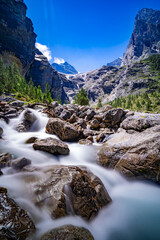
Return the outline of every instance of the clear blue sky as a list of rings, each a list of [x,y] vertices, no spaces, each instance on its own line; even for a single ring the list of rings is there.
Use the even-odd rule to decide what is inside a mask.
[[[78,71],[83,72],[98,68],[120,56],[122,56],[125,51],[133,29],[135,17],[139,9],[146,7],[160,10],[160,0],[135,0],[129,1],[88,0],[24,0],[28,8],[27,15],[32,20],[35,32],[37,35],[37,42],[47,46],[51,51],[52,58],[59,57],[64,59],[74,66],[75,66]],[[53,59],[49,62],[53,63]]]

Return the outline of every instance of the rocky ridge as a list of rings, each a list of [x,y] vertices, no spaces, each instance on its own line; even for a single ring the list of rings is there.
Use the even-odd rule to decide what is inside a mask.
[[[75,91],[77,93],[82,86],[86,90],[91,104],[96,104],[98,101],[98,99],[101,99],[103,103],[109,102],[119,97],[124,97],[130,94],[135,94],[147,91],[151,92],[155,90],[159,84],[159,78],[158,80],[159,72],[157,71],[153,72],[150,68],[150,63],[146,61],[135,62],[132,66],[114,67],[104,66],[101,68],[85,74],[79,74],[69,79],[74,82],[77,81],[77,85],[79,84],[79,88],[76,86]],[[67,89],[69,97],[73,99],[73,90]]]

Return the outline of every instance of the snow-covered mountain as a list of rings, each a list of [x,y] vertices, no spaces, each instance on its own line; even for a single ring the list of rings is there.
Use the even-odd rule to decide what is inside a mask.
[[[69,62],[64,61],[64,59],[60,58],[54,58],[54,63],[52,65],[53,68],[57,71],[64,74],[71,74],[73,75],[78,73],[78,72],[73,66],[68,63]]]

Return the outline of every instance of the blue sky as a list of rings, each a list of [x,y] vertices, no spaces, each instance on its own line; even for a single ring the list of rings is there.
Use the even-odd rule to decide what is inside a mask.
[[[63,58],[75,67],[78,71],[83,72],[95,69],[100,67],[122,55],[125,51],[133,29],[135,17],[139,9],[146,7],[160,10],[160,0],[137,0],[127,1],[89,0],[24,0],[28,8],[27,12],[27,16],[31,18],[37,38],[37,42],[43,45],[46,45],[46,53],[50,49],[51,52],[49,57],[52,64],[54,57]]]

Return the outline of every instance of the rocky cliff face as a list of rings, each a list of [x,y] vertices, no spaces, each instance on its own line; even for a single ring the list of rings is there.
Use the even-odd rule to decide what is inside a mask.
[[[48,81],[52,95],[53,99],[60,99],[64,102],[69,100],[63,88],[63,77],[56,72],[49,63],[47,59],[40,51],[35,48],[36,35],[34,32],[33,25],[30,19],[26,17],[26,12],[27,8],[23,0],[0,0],[0,54],[2,54],[5,64],[12,64],[15,60],[19,67],[21,72],[29,81],[31,77],[35,86],[40,85],[43,91],[45,90],[45,86]]]
[[[160,11],[151,9],[143,8],[145,9],[140,10],[137,15],[135,19],[135,23],[133,32],[128,46],[125,54],[123,58],[122,65],[127,65],[131,63],[145,58],[152,54],[156,53],[160,53]]]
[[[153,73],[150,68],[150,64],[146,61],[141,61],[143,62],[138,62],[134,63],[130,66],[115,67],[103,66],[102,68],[83,74],[79,74],[69,79],[72,82],[78,82],[74,89],[74,92],[79,92],[77,86],[82,87],[87,91],[89,98],[92,104],[96,104],[99,98],[105,103],[113,100],[118,97],[124,97],[130,94],[135,94],[139,92],[150,91],[154,91],[157,87],[159,83],[159,75],[158,71]],[[70,98],[74,96],[74,94],[71,95],[72,91],[69,88],[65,90],[69,95]]]
[[[57,73],[49,63],[46,57],[37,49],[35,51],[35,56],[34,61],[33,61],[29,70],[26,75],[26,79],[29,81],[31,77],[33,81],[36,86],[40,85],[42,89],[42,91],[45,91],[46,83],[50,84],[49,85],[53,100],[54,98],[55,100],[60,99],[63,101],[62,102],[68,101],[68,98],[63,88],[63,79],[61,75]]]
[[[26,12],[27,8],[23,1],[7,0],[0,0],[0,54],[4,55],[7,60],[8,57],[11,61],[15,57],[19,59],[22,64],[23,72],[23,74],[25,74],[34,58],[34,54],[35,46],[36,35],[33,30],[33,25],[30,19],[26,17]],[[20,63],[19,66],[21,65]]]

